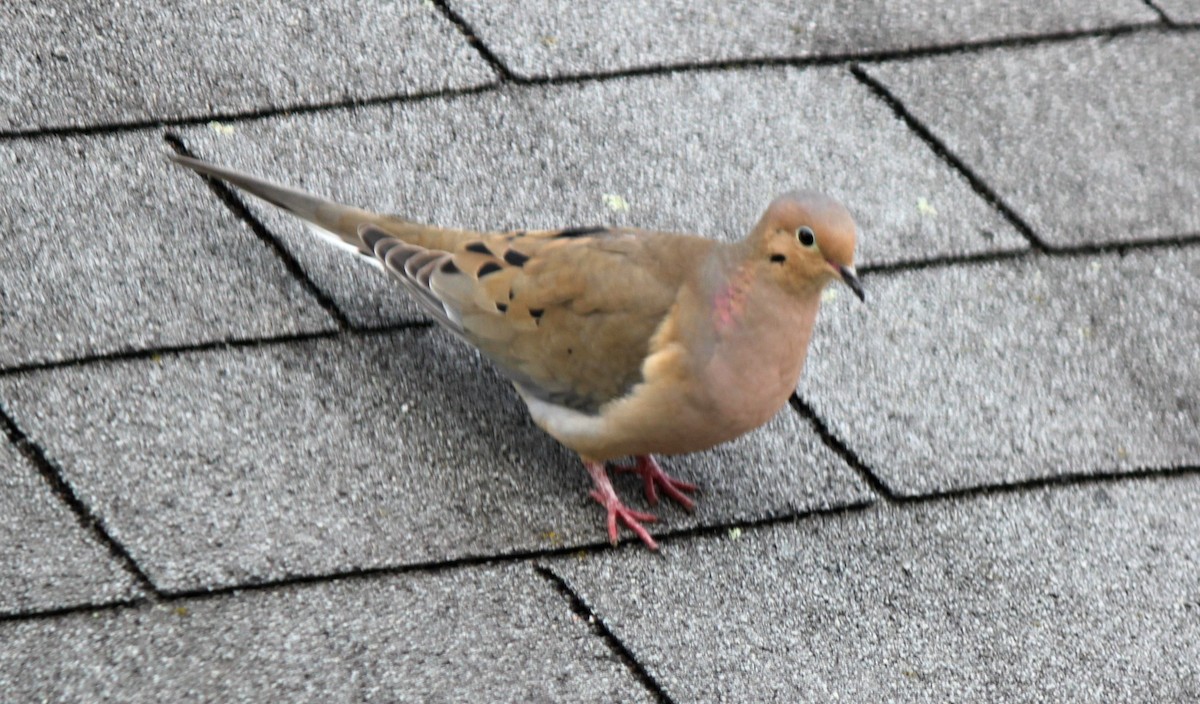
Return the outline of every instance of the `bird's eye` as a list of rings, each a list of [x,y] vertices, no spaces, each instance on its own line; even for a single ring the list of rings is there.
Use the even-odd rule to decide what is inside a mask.
[[[807,226],[802,226],[797,231],[797,238],[802,245],[806,247],[813,247],[816,243],[814,230]]]

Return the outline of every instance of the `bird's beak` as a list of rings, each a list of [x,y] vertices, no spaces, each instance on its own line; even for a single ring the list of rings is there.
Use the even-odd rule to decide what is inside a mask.
[[[860,300],[865,302],[865,293],[863,287],[854,267],[850,266],[837,266],[836,268],[841,277],[842,281],[847,285]]]

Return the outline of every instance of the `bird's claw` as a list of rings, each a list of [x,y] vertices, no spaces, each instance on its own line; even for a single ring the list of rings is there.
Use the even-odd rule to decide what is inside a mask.
[[[609,479],[604,462],[585,461],[585,465],[593,481],[594,487],[588,495],[603,506],[606,512],[606,523],[610,542],[615,545],[618,540],[618,523],[630,529],[650,550],[657,550],[659,546],[642,524],[657,521],[657,517],[651,514],[631,510],[624,505],[616,494]]]
[[[683,492],[697,492],[698,486],[689,482],[674,478],[664,472],[652,456],[646,455],[637,457],[633,466],[617,465],[615,468],[618,473],[637,473],[643,478],[645,495],[649,503],[654,506],[659,503],[658,490],[660,486],[665,494],[689,512],[693,511],[695,507],[694,501]]]
[[[658,550],[658,544],[643,526],[643,522],[657,522],[657,517],[651,514],[637,511],[628,508],[614,495],[605,496],[599,489],[593,489],[589,495],[606,509],[607,517],[607,526],[610,542],[615,546],[618,541],[618,523],[625,526],[635,533],[650,550]]]

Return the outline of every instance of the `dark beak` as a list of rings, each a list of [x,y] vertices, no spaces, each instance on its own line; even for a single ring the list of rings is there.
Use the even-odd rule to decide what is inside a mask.
[[[849,266],[839,266],[837,269],[843,281],[854,293],[860,300],[865,302],[865,293],[862,285],[854,268]]]

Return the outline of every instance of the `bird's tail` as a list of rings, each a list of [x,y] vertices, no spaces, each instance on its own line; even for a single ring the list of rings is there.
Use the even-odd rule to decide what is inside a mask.
[[[225,181],[259,198],[301,218],[311,225],[314,232],[332,244],[351,251],[370,255],[370,249],[363,242],[359,233],[362,226],[370,224],[403,241],[429,250],[454,251],[459,244],[480,237],[478,232],[430,226],[341,204],[309,193],[268,181],[239,171],[187,156],[171,154],[172,160],[203,175]]]
[[[237,170],[217,165],[195,158],[173,154],[169,157],[175,162],[206,176],[225,181],[259,198],[301,218],[323,232],[334,236],[331,243],[360,252],[367,252],[358,234],[360,225],[373,224],[389,229],[400,223],[395,219],[358,208],[341,204],[315,195],[256,177]]]

